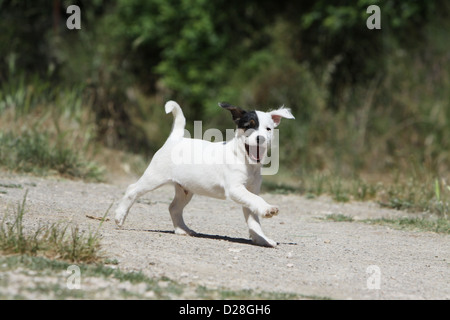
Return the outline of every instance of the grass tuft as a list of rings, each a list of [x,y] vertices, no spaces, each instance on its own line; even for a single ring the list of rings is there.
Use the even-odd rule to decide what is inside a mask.
[[[0,250],[3,254],[40,255],[50,258],[54,258],[72,262],[96,262],[102,259],[100,251],[100,237],[97,228],[96,232],[84,232],[80,230],[78,226],[74,226],[64,225],[57,223],[45,226],[40,226],[34,231],[24,230],[23,217],[24,219],[27,191],[22,201],[18,203],[17,208],[13,215],[5,213],[0,225]]]

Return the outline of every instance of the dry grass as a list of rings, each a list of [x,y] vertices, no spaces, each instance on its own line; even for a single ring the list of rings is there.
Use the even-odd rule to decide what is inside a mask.
[[[103,258],[100,250],[100,237],[98,232],[102,222],[96,231],[83,232],[76,226],[64,225],[60,223],[55,223],[48,225],[40,226],[35,230],[25,230],[23,221],[26,211],[25,209],[27,193],[26,192],[22,201],[18,203],[15,211],[11,214],[5,213],[0,224],[0,252],[7,255],[14,254],[40,256],[44,256],[48,258],[57,259],[73,262],[84,262],[88,263],[100,261]],[[103,218],[105,218],[109,210],[108,209]]]

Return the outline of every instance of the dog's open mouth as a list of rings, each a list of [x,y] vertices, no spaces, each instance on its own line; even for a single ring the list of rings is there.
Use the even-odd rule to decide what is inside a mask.
[[[265,148],[263,146],[257,145],[253,145],[251,146],[247,144],[245,144],[245,148],[248,156],[249,156],[249,158],[258,163],[262,160],[263,157],[265,152]]]

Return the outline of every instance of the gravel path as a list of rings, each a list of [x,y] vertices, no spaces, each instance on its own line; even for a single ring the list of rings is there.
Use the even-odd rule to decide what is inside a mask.
[[[167,186],[145,195],[132,208],[123,228],[118,230],[113,221],[113,211],[130,181],[121,180],[113,184],[97,184],[51,178],[40,178],[0,173],[0,213],[13,209],[28,189],[24,225],[32,227],[44,222],[69,221],[86,230],[97,228],[99,221],[87,218],[86,215],[101,217],[114,201],[108,220],[101,228],[102,244],[109,258],[118,260],[121,270],[142,270],[147,276],[164,276],[183,284],[201,285],[211,289],[224,287],[232,290],[249,289],[260,291],[294,293],[307,296],[343,299],[450,299],[449,236],[426,232],[403,231],[357,222],[336,222],[319,219],[331,214],[343,214],[360,218],[398,217],[407,215],[402,212],[383,209],[372,203],[336,203],[325,197],[309,199],[296,195],[263,194],[264,199],[280,207],[280,214],[272,219],[264,219],[261,224],[267,236],[279,242],[277,249],[253,246],[248,239],[248,232],[240,207],[232,202],[195,196],[185,210],[185,220],[188,226],[200,234],[196,237],[179,236],[173,233],[168,208],[174,193],[173,187]]]

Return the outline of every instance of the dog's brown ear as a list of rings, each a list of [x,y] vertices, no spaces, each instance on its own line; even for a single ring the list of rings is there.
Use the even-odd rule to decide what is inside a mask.
[[[220,102],[218,105],[221,107],[230,111],[232,115],[233,119],[233,120],[237,125],[239,121],[243,116],[246,112],[246,111],[240,108],[229,104],[225,102]]]

